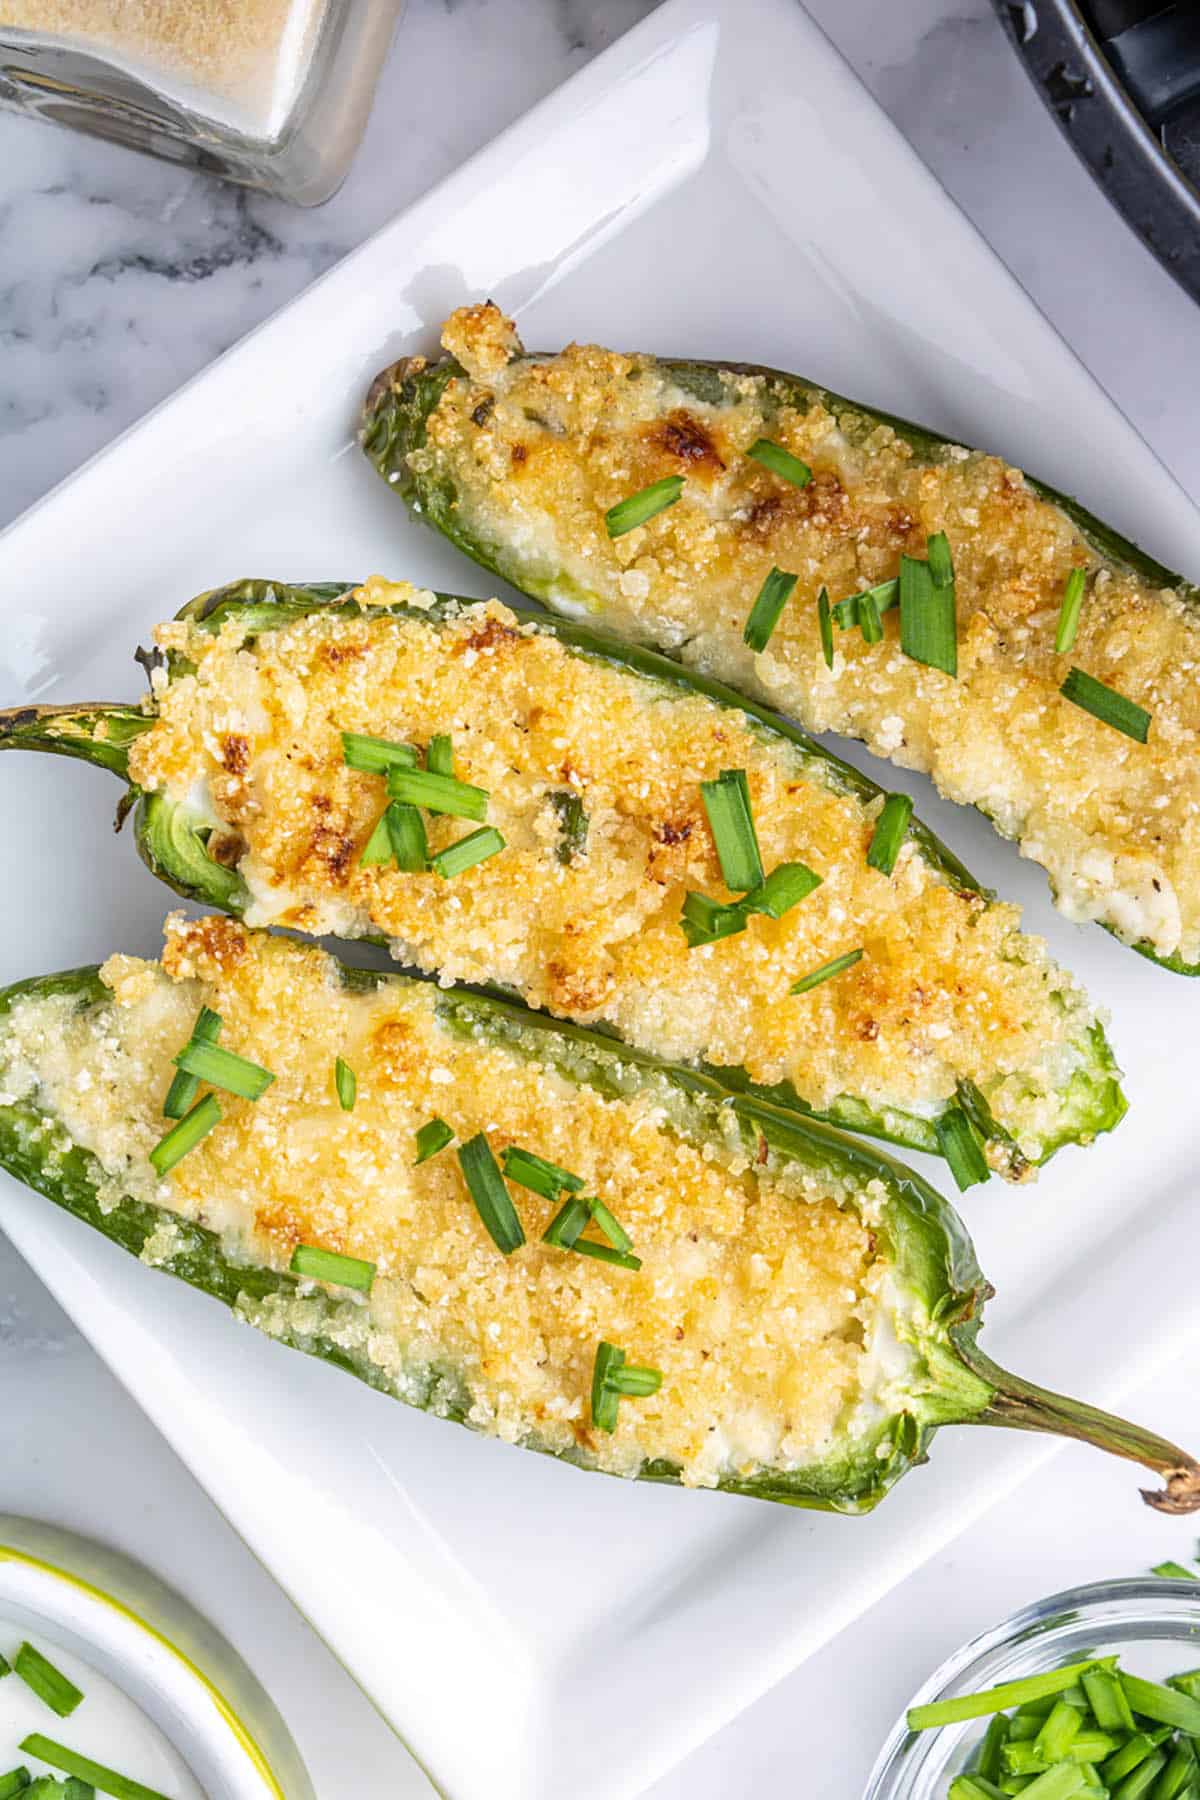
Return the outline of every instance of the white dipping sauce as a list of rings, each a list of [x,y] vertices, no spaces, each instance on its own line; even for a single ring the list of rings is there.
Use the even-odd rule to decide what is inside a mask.
[[[26,1640],[81,1690],[85,1698],[67,1718],[61,1718],[14,1673],[0,1679],[0,1775],[23,1763],[34,1777],[47,1774],[67,1777],[17,1747],[25,1736],[35,1731],[163,1794],[169,1800],[207,1800],[207,1796],[162,1732],[122,1690],[78,1657],[46,1639],[0,1619],[0,1653],[12,1664],[20,1644]]]

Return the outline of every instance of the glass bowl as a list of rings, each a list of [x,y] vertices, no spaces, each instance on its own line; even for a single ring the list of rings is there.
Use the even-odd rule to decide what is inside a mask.
[[[978,1691],[1097,1655],[1120,1654],[1127,1670],[1155,1680],[1200,1664],[1200,1582],[1148,1577],[1102,1582],[1067,1590],[1020,1609],[998,1626],[970,1641],[940,1666],[909,1703],[914,1706]],[[917,1733],[909,1731],[903,1714],[885,1743],[867,1784],[863,1800],[945,1800],[950,1780],[966,1768],[988,1722],[983,1718]]]

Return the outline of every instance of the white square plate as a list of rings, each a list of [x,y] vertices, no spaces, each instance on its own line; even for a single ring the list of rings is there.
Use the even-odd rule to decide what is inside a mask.
[[[21,521],[4,538],[0,699],[118,697],[139,691],[130,650],[193,592],[248,573],[327,580],[384,571],[445,588],[489,592],[486,578],[406,517],[350,443],[357,405],[372,372],[399,353],[432,348],[436,324],[455,304],[487,293],[518,314],[526,342],[552,347],[571,337],[787,366],[1006,454],[1066,486],[1178,567],[1200,568],[1200,532],[1190,504],[945,197],[798,6],[783,0],[674,0]],[[2,1217],[14,1240],[229,1517],[455,1800],[617,1800],[640,1790],[1027,1474],[1046,1445],[1000,1432],[946,1434],[930,1472],[918,1473],[870,1519],[853,1523],[714,1495],[596,1481],[418,1416],[239,1327],[212,1303],[142,1268],[31,1193],[6,1184]],[[1110,1006],[1134,1110],[1118,1134],[1090,1152],[1065,1152],[1032,1191],[975,1191],[966,1208],[999,1293],[988,1343],[1031,1374],[1106,1401],[1183,1343],[1195,1311],[1190,1282],[1163,1283],[1162,1269],[1200,1264],[1189,1085],[1200,1058],[1196,989],[1052,914],[1042,879],[972,815],[944,806],[916,780],[922,810],[985,880],[1027,904],[1029,921]],[[153,954],[169,899],[108,830],[116,793],[98,772],[53,760],[7,758],[1,768],[10,870],[0,889],[0,980],[97,959],[116,947]],[[1096,1481],[1123,1482],[1136,1503],[1134,1472],[1096,1460]]]

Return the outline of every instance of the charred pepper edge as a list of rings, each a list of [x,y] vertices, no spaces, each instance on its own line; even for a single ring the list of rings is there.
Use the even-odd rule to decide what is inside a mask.
[[[512,610],[584,657],[691,694],[698,693],[738,713],[768,743],[782,740],[798,757],[803,775],[868,804],[887,797],[885,790],[810,738],[802,729],[717,680],[694,672],[656,651],[615,639],[586,626],[517,602]],[[252,626],[252,634],[284,627],[318,611],[403,616],[438,624],[475,602],[456,595],[438,594],[432,606],[365,608],[351,597],[357,583],[288,584],[248,577],[198,595],[176,614],[215,634],[234,613]],[[240,916],[251,901],[240,876],[209,857],[203,840],[183,808],[159,792],[139,796],[134,839],[147,868],[179,894]],[[838,1096],[827,1109],[815,1109],[798,1095],[789,1080],[764,1087],[735,1065],[719,1068],[700,1064],[728,1088],[907,1149],[942,1154],[934,1122],[900,1107],[872,1106],[853,1095]],[[105,743],[104,767],[128,780],[127,757],[123,764],[95,728],[97,717],[120,719],[131,741],[130,717],[144,731],[154,717],[118,703],[110,707],[25,708],[11,714],[0,713],[0,747],[39,749],[91,760],[91,745]],[[1097,1023],[1089,1032],[1091,1055],[1074,1076],[1091,1095],[1088,1132],[1081,1134],[1067,1123],[1044,1143],[1042,1165],[1063,1145],[1088,1141],[1117,1125],[1127,1109],[1116,1063],[1102,1028]],[[956,891],[994,898],[915,815],[906,834],[921,856]],[[991,1163],[1011,1179],[1022,1179],[1032,1166],[1006,1135],[991,1138]],[[503,988],[488,985],[481,990],[512,998]],[[386,945],[386,938],[369,934],[363,941]]]
[[[826,1125],[788,1115],[762,1102],[730,1094],[709,1077],[497,998],[451,990],[436,1001],[437,1017],[447,1029],[504,1044],[518,1054],[550,1059],[568,1079],[606,1093],[629,1093],[631,1081],[652,1076],[676,1088],[689,1113],[670,1127],[689,1140],[729,1146],[728,1113],[745,1148],[763,1145],[782,1164],[796,1162],[839,1178],[880,1181],[887,1193],[875,1230],[897,1275],[925,1313],[925,1334],[918,1338],[923,1385],[904,1410],[886,1416],[876,1430],[848,1443],[847,1453],[803,1469],[721,1480],[721,1490],[803,1507],[850,1513],[868,1512],[911,1467],[925,1459],[930,1440],[943,1423],[991,1424],[1072,1437],[1143,1465],[1165,1478],[1162,1490],[1142,1490],[1148,1505],[1176,1515],[1200,1510],[1200,1464],[1185,1451],[1135,1425],[1012,1376],[990,1361],[975,1343],[990,1293],[960,1217],[936,1191],[905,1166]],[[297,1277],[229,1257],[215,1234],[157,1205],[127,1198],[109,1211],[99,1205],[94,1158],[77,1144],[47,1146],[55,1119],[27,1100],[0,1107],[0,1166],[134,1255],[140,1255],[156,1228],[169,1223],[180,1246],[153,1263],[243,1314],[248,1305],[297,1290]],[[0,1034],[12,1006],[21,999],[68,996],[83,1010],[111,999],[95,966],[24,980],[0,992]],[[404,1399],[368,1359],[346,1353],[327,1330],[307,1330],[280,1340],[354,1374],[376,1389]],[[458,1370],[434,1366],[415,1406],[465,1424],[470,1400]],[[413,976],[352,968],[332,959],[348,992],[414,984]],[[679,1484],[679,1470],[663,1459],[649,1459],[637,1478]],[[526,1446],[588,1468],[586,1451],[559,1453],[531,1439]],[[340,1302],[322,1295],[333,1330]]]
[[[423,443],[425,424],[451,378],[471,379],[461,365],[448,355],[431,363],[419,356],[403,359],[382,371],[371,384],[361,415],[359,438],[364,453],[382,478],[417,516],[450,540],[472,560],[518,588],[524,588],[516,561],[499,553],[491,554],[462,527],[454,490],[443,481],[444,492],[426,491],[408,466],[407,455]],[[686,392],[705,402],[719,404],[725,395],[720,375],[763,377],[803,412],[816,403],[890,427],[925,463],[956,440],[897,415],[873,408],[792,374],[763,364],[654,358]],[[1169,588],[1189,605],[1200,605],[1200,587],[1156,559],[1070,496],[1026,472],[1025,481],[1037,496],[1062,511],[1097,555],[1158,586]],[[1167,971],[1191,977],[1200,976],[1200,959],[1189,963],[1177,952],[1162,954],[1146,939],[1133,941],[1121,936],[1115,927],[1100,920],[1103,929],[1127,947]],[[554,361],[555,352],[524,352],[515,362]],[[978,808],[1002,837],[1006,835],[984,808]]]

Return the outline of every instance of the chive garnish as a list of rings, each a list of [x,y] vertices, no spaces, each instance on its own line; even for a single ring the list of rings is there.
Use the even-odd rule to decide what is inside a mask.
[[[414,806],[400,801],[391,800],[384,814],[391,849],[400,870],[407,872],[424,872],[428,866],[428,846],[424,822],[418,809]]]
[[[836,603],[832,609],[832,617],[841,629],[850,629],[860,625],[860,606],[868,600],[872,602],[876,613],[880,615],[898,604],[900,587],[898,577],[890,579],[854,594]]]
[[[418,758],[414,746],[385,739],[342,731],[344,764],[357,772],[385,776],[392,767],[416,767]]]
[[[206,1095],[181,1119],[173,1126],[149,1153],[149,1160],[159,1177],[164,1176],[185,1156],[221,1121],[222,1113],[217,1097],[211,1093]]]
[[[486,1136],[481,1131],[459,1147],[457,1154],[466,1185],[482,1221],[493,1241],[503,1254],[510,1254],[525,1242],[525,1234]]]
[[[594,1426],[609,1433],[614,1432],[617,1424],[619,1400],[623,1397],[646,1397],[658,1391],[662,1382],[662,1373],[651,1368],[628,1364],[625,1351],[605,1341],[600,1341],[595,1356],[591,1389],[591,1413]]]
[[[984,1717],[1031,1701],[1059,1695],[1075,1685],[1077,1679],[1098,1666],[1093,1659],[1005,1683],[977,1693],[929,1703],[910,1709],[907,1715],[908,1729],[914,1732]]]
[[[1061,686],[1060,693],[1074,704],[1121,733],[1143,744],[1147,742],[1152,715],[1136,703],[1107,686],[1077,666],[1073,666]]]
[[[610,539],[615,539],[644,524],[680,500],[684,486],[684,478],[680,476],[669,476],[653,483],[611,507],[605,514],[605,524]]]
[[[827,588],[823,586],[819,592],[817,600],[818,627],[823,659],[828,670],[832,671],[834,664],[834,650],[831,611]]]
[[[486,818],[489,798],[487,790],[461,781],[451,775],[445,775],[426,769],[395,767],[388,772],[388,790],[390,798],[433,812],[480,822]]]
[[[430,858],[429,867],[442,878],[449,880],[497,854],[505,848],[506,840],[494,826],[486,826],[464,836]]]
[[[758,438],[745,454],[774,474],[800,489],[812,481],[812,471],[802,460],[771,439]]]
[[[516,1145],[507,1145],[502,1152],[503,1172],[505,1177],[550,1200],[556,1200],[561,1192],[578,1193],[584,1186],[584,1179],[552,1162]]]
[[[451,1127],[439,1117],[435,1116],[419,1128],[416,1134],[416,1154],[414,1166],[419,1166],[437,1154],[453,1141],[455,1134]]]
[[[822,884],[822,878],[801,862],[787,862],[775,866],[757,888],[746,894],[736,908],[745,913],[761,913],[775,919],[780,918]]]
[[[929,571],[935,587],[944,588],[953,584],[955,578],[952,559],[948,539],[944,530],[930,535],[927,539],[927,556]]]
[[[878,607],[873,597],[867,593],[860,597],[858,608],[858,619],[862,637],[865,643],[872,644],[880,642],[883,636],[883,627]]]
[[[360,866],[368,867],[390,863],[393,859],[394,854],[389,827],[388,808],[385,808],[375,825],[360,856]]]
[[[83,1701],[84,1693],[39,1651],[27,1642],[22,1642],[13,1661],[13,1672],[59,1717],[68,1717]]]
[[[22,1740],[20,1747],[22,1751],[86,1783],[115,1800],[168,1800],[168,1796],[38,1733],[32,1733]]]
[[[28,1770],[23,1764],[0,1775],[0,1800],[12,1800],[30,1786],[32,1778]]]
[[[698,892],[689,892],[685,897],[681,912],[680,924],[690,949],[700,947],[745,930],[747,922],[747,914],[742,905],[717,902]]]
[[[855,965],[862,959],[864,952],[862,948],[858,948],[841,955],[816,968],[800,978],[790,986],[789,992],[794,995],[801,994],[811,990]]]
[[[1200,1573],[1177,1562],[1167,1561],[1153,1567],[1151,1571],[1154,1575],[1165,1578],[1200,1581]]]
[[[606,1204],[597,1198],[593,1198],[588,1203],[592,1221],[614,1249],[627,1253],[632,1251],[632,1241]]]
[[[1086,584],[1086,569],[1078,566],[1071,569],[1066,581],[1055,640],[1055,653],[1067,654],[1074,647]]]
[[[764,580],[746,621],[743,634],[744,642],[757,653],[764,650],[796,585],[797,575],[773,567]]]
[[[233,1052],[214,1044],[193,1040],[173,1059],[177,1066],[212,1086],[249,1101],[257,1101],[276,1078],[272,1072]]]
[[[172,1119],[180,1119],[194,1103],[201,1083],[197,1077],[177,1070],[170,1084],[163,1106],[163,1116]],[[206,1006],[202,1006],[192,1030],[191,1041],[216,1042],[222,1027],[221,1016]]]
[[[295,1248],[289,1266],[291,1272],[302,1277],[353,1289],[369,1294],[376,1272],[375,1262],[299,1243]]]
[[[934,1123],[939,1146],[960,1191],[987,1180],[990,1172],[975,1132],[966,1114],[960,1106],[955,1105],[947,1109]]]
[[[453,776],[453,746],[450,734],[438,733],[431,739],[426,754],[426,767],[431,772],[447,776]]]
[[[579,1237],[570,1247],[574,1252],[635,1272],[642,1267],[642,1260],[631,1252],[620,1250],[606,1243],[600,1243]]]
[[[357,1084],[355,1072],[342,1057],[338,1056],[335,1062],[335,1085],[340,1108],[346,1112],[353,1111],[356,1102]]]
[[[944,559],[939,553],[936,566],[943,574],[949,568],[950,579],[939,582],[935,577],[933,563],[902,555],[899,580],[899,598],[901,618],[901,649],[912,659],[924,665],[939,669],[952,676],[957,675],[956,600],[948,549],[946,545]]]
[[[763,869],[750,806],[747,780],[744,770],[725,770],[717,780],[701,782],[701,792],[723,877],[728,887],[735,892],[746,892],[759,886],[763,880]]]
[[[571,1249],[575,1247],[590,1218],[589,1204],[577,1196],[568,1198],[545,1231],[542,1241],[565,1249]]]
[[[908,830],[914,803],[909,795],[894,792],[888,796],[877,818],[866,857],[869,866],[890,877],[893,872],[900,850]]]
[[[547,795],[547,799],[557,815],[559,824],[559,838],[555,852],[558,863],[569,867],[576,856],[582,855],[586,851],[589,822],[581,797],[571,790],[558,790]]]

